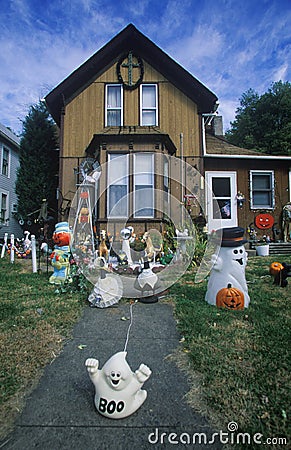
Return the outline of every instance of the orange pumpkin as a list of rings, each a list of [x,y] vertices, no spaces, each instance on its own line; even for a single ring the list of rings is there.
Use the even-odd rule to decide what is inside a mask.
[[[275,276],[284,268],[282,264],[278,262],[272,262],[269,268],[269,273],[273,276]]]
[[[70,241],[71,235],[69,232],[54,232],[53,237],[53,243],[59,247],[66,246],[70,245]]]
[[[216,306],[232,310],[239,310],[244,309],[244,294],[238,289],[231,286],[231,284],[228,284],[227,288],[223,288],[219,290],[216,296]]]

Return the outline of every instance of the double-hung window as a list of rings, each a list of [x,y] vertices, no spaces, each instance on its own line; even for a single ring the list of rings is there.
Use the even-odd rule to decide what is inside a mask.
[[[129,155],[125,154],[115,153],[110,153],[108,156],[108,194],[107,199],[108,217],[112,217],[121,218],[128,217],[128,203],[129,198],[128,193],[129,189],[128,174],[129,176],[128,157]]]
[[[140,88],[140,103],[141,107],[140,118],[140,122],[142,126],[158,126],[158,101],[157,84],[143,84]]]
[[[0,208],[1,206],[0,213],[0,224],[3,225],[7,225],[8,217],[9,219],[8,212],[8,193],[4,192],[0,192]]]
[[[9,174],[9,149],[3,146],[2,148],[2,152],[1,169],[1,174],[7,176],[8,178]]]
[[[151,153],[135,153],[134,156],[134,217],[144,217],[142,218],[150,217],[154,217],[154,155]]]
[[[261,171],[252,170],[250,173],[250,191],[251,209],[273,209],[275,205],[274,190],[274,171]]]
[[[123,126],[123,89],[121,84],[111,84],[106,86],[106,100],[105,98],[106,105],[105,126]]]

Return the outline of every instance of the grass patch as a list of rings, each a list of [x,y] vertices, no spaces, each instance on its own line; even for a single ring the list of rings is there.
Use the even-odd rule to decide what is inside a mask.
[[[65,293],[55,294],[56,287],[48,283],[49,274],[31,272],[31,261],[16,261],[12,265],[6,257],[0,260],[0,282],[1,288],[0,303],[0,428],[2,437],[6,434],[12,422],[22,406],[23,395],[32,388],[39,377],[43,368],[54,359],[61,349],[65,339],[69,336],[73,325],[80,315],[84,301],[87,296],[85,292]]]
[[[177,317],[180,330],[184,337],[184,351],[190,359],[189,373],[192,374],[193,385],[189,395],[189,402],[208,416],[222,431],[227,431],[227,424],[232,421],[238,422],[239,431],[252,434],[262,433],[265,439],[269,437],[288,437],[287,420],[290,404],[290,355],[289,351],[290,339],[290,314],[291,278],[286,288],[274,286],[272,278],[269,274],[269,265],[275,257],[256,257],[249,259],[246,273],[251,301],[249,308],[242,311],[227,311],[207,304],[204,299],[207,287],[207,281],[198,285],[194,284],[194,272],[189,272],[170,290],[175,299]],[[291,263],[291,257],[281,257],[278,261]],[[276,444],[274,448],[281,448]],[[247,448],[259,448],[257,446]]]

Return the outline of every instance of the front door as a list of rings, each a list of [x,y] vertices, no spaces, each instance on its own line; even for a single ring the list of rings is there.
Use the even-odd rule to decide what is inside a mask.
[[[208,221],[208,231],[210,232],[219,228],[230,227],[237,226],[237,204],[236,197],[237,191],[236,172],[228,172],[217,171],[213,172],[205,172],[206,182],[206,210]]]

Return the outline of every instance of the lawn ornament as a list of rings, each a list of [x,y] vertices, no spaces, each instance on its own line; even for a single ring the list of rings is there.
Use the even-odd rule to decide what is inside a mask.
[[[279,262],[272,262],[270,265],[269,269],[269,273],[273,276],[275,276],[283,269],[283,265]]]
[[[131,254],[130,243],[134,241],[135,237],[134,232],[134,228],[130,226],[127,227],[121,230],[120,234],[122,239],[122,253],[126,255],[127,262],[129,266],[132,266],[133,264],[132,258]]]
[[[70,268],[70,262],[71,254],[70,250],[71,232],[69,226],[67,222],[61,222],[56,224],[54,233],[53,234],[54,249],[50,257],[54,272],[49,279],[49,283],[58,285],[62,284],[68,279]]]
[[[154,273],[150,267],[149,261],[145,261],[144,266],[141,272],[137,277],[134,284],[135,289],[139,290],[141,292],[141,296],[140,301],[144,303],[153,303],[158,301],[157,295],[155,295],[155,291],[162,286],[161,285],[158,276]]]
[[[105,230],[101,230],[100,233],[100,242],[98,250],[99,256],[105,258],[105,261],[108,261],[109,253],[106,243],[106,232]]]
[[[99,257],[95,263],[95,268],[99,266],[100,271],[100,275],[88,299],[92,306],[95,306],[99,308],[104,308],[112,305],[118,302],[122,296],[123,292],[123,286],[119,276],[115,274],[110,273],[108,268],[107,268],[105,259],[103,257]]]
[[[224,228],[221,230],[222,234],[221,246],[218,255],[212,255],[213,265],[209,278],[205,300],[210,304],[220,306],[227,304],[229,309],[234,309],[237,304],[237,309],[241,309],[243,303],[245,308],[247,308],[250,300],[245,275],[245,270],[247,262],[247,254],[243,244],[247,242],[243,239],[244,229],[239,227],[234,227],[230,228]],[[229,295],[228,299],[225,297]]]
[[[281,266],[283,267],[274,275],[274,284],[282,287],[286,287],[288,285],[288,281],[287,278],[290,277],[291,277],[291,263],[290,265],[284,262],[283,262]]]
[[[5,252],[5,251],[8,247],[7,243],[8,239],[8,234],[7,231],[4,235],[4,241],[2,246],[1,255],[1,259],[4,258]]]
[[[258,214],[255,218],[255,224],[257,228],[262,230],[267,229],[271,229],[274,224],[274,218],[271,214],[265,213],[261,213],[263,214]]]
[[[244,309],[244,294],[239,289],[235,288],[232,287],[230,283],[229,283],[227,287],[223,288],[219,291],[218,292],[216,296],[216,306],[228,309],[233,309],[235,310]]]
[[[154,259],[155,253],[155,249],[153,245],[151,237],[149,232],[145,232],[142,239],[142,242],[145,242],[146,246],[145,251],[146,258],[150,261],[151,261]]]
[[[120,419],[128,416],[132,414],[143,404],[147,397],[147,391],[141,389],[144,383],[150,376],[152,372],[146,365],[141,364],[138,370],[133,373],[130,368],[126,360],[127,352],[118,352],[111,357],[105,364],[101,370],[99,368],[99,361],[92,358],[87,359],[85,364],[91,380],[95,387],[95,405],[98,412],[103,416],[114,419]]]
[[[284,242],[287,242],[291,237],[291,202],[289,202],[285,205],[284,206],[282,212],[282,222],[283,238]]]

